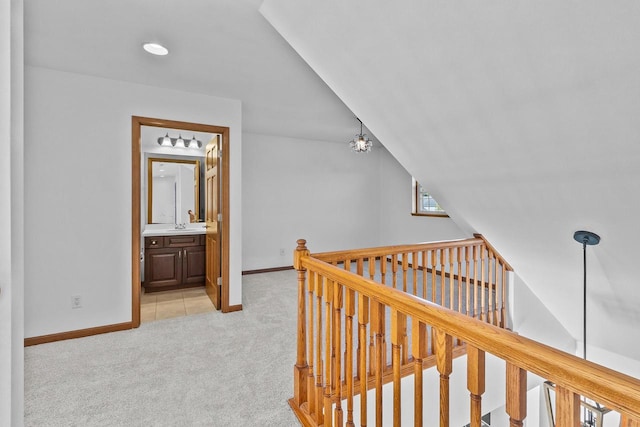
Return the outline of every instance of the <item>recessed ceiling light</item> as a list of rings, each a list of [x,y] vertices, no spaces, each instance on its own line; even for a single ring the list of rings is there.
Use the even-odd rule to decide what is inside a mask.
[[[144,43],[143,48],[148,52],[155,55],[163,56],[168,54],[168,49],[165,47],[157,43]]]

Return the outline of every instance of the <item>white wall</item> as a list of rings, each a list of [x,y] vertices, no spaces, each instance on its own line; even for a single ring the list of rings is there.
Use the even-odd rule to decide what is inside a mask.
[[[291,265],[293,251],[299,238],[306,238],[308,248],[313,252],[375,246],[378,242],[378,227],[377,180],[379,149],[365,155],[351,152],[347,144],[340,144],[322,141],[305,140],[245,133],[243,137],[243,269],[247,270]],[[284,255],[280,255],[280,249],[284,249]]]
[[[509,286],[508,292],[509,298],[508,304],[509,316],[511,321],[512,329],[522,335],[571,354],[575,354],[576,346],[576,341],[558,320],[531,290],[525,282],[515,273],[512,286]]]
[[[0,425],[22,426],[24,406],[23,307],[24,257],[23,244],[24,185],[23,178],[23,61],[23,4],[21,0],[13,0],[0,2],[0,153],[0,235]]]
[[[243,141],[243,270],[277,267],[292,264],[292,253],[299,238],[307,239],[307,247],[314,252],[403,243],[461,238],[466,237],[449,218],[411,217],[411,177],[384,147],[377,146],[368,154],[353,153],[347,144],[244,133]],[[284,255],[280,255],[280,249],[284,249]]]
[[[25,330],[28,337],[131,321],[131,116],[135,115],[211,124],[230,127],[230,204],[230,305],[241,304],[241,106],[239,101],[212,97],[32,67],[26,68],[25,154],[30,164],[25,179],[26,206],[25,225],[26,266],[25,285]],[[81,295],[83,308],[71,310],[70,295]]]

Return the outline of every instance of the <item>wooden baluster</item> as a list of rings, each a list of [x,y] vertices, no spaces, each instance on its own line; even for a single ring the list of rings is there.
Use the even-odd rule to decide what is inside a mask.
[[[431,250],[431,269],[432,267],[431,276],[431,285],[432,289],[431,296],[431,302],[437,303],[437,250]]]
[[[316,272],[310,272],[309,276],[308,297],[308,309],[309,313],[308,320],[308,359],[309,367],[307,380],[308,408],[309,414],[315,413],[316,400],[315,395],[315,382],[314,367],[315,347],[314,342],[315,338],[314,331],[314,299],[315,284],[318,280],[318,276]]]
[[[485,352],[467,344],[467,386],[470,393],[470,427],[481,427],[482,412],[481,407],[482,394],[485,392]]]
[[[449,377],[452,371],[452,350],[453,344],[452,337],[439,329],[432,328],[435,332],[436,363],[438,371],[440,375],[440,427],[449,427]]]
[[[375,338],[377,331],[374,329],[377,325],[377,311],[371,306],[371,316],[370,323],[371,321],[369,344],[369,372],[372,376],[375,372],[376,362]],[[369,271],[369,278],[374,281],[375,273],[375,257],[368,257]]]
[[[334,332],[333,337],[335,360],[334,378],[333,382],[334,386],[334,393],[336,405],[334,413],[335,415],[335,426],[343,426],[343,412],[341,407],[342,395],[342,385],[341,346],[341,327],[342,319],[341,312],[343,305],[343,288],[338,282],[334,282],[334,324],[333,328]]]
[[[488,317],[488,323],[494,324],[494,311],[495,305],[494,278],[494,255],[492,251],[488,249],[488,301],[487,305]]]
[[[627,415],[625,414],[621,414],[620,427],[640,427],[640,421],[633,419]]]
[[[363,258],[359,258],[356,262],[357,268],[357,274],[364,277],[364,273]]]
[[[495,312],[494,317],[495,325],[500,326],[501,324],[501,319],[502,297],[503,296],[502,289],[502,269],[503,265],[497,257],[495,260],[495,285],[496,301],[494,309]]]
[[[455,310],[455,281],[454,283],[455,278],[454,269],[454,249],[449,247],[449,303],[449,307],[451,310]]]
[[[423,424],[423,359],[427,357],[427,329],[425,324],[420,322],[416,319],[412,319],[412,354],[414,361],[414,427],[421,427]]]
[[[462,259],[461,252],[463,248],[459,247],[457,249],[457,281],[458,303],[458,307],[457,311],[465,314],[466,310],[463,306],[463,301],[462,297],[463,293],[462,284]]]
[[[472,317],[478,317],[478,308],[479,304],[478,295],[478,247],[474,245],[473,248],[473,257],[474,271],[473,275],[474,283],[474,297],[473,310]]]
[[[408,264],[408,260],[409,254],[407,253],[403,253],[402,256],[402,261],[403,281],[403,292],[407,292],[407,278]]]
[[[480,320],[486,321],[485,310],[486,293],[485,261],[485,248],[482,244],[480,249],[481,267],[481,280],[480,284],[481,288],[481,297]]]
[[[458,312],[463,313],[462,296],[463,291],[462,286],[462,275],[461,268],[462,262],[461,251],[461,247],[458,247],[456,253],[457,269],[456,273],[457,277],[457,284],[456,289],[458,294],[457,309]],[[457,345],[459,346],[463,343],[458,337],[457,341]]]
[[[294,259],[293,263],[294,267],[297,271],[298,283],[298,307],[297,330],[297,353],[296,364],[294,367],[294,403],[300,408],[303,403],[307,401],[307,378],[309,369],[306,358],[306,319],[305,298],[306,270],[302,265],[302,257],[309,257],[309,252],[306,247],[306,240],[300,238],[297,242],[297,247],[294,253]]]
[[[441,284],[440,288],[441,298],[440,305],[446,308],[446,302],[445,304],[446,296],[446,271],[445,266],[446,250],[439,250],[440,256],[440,264],[441,280]]]
[[[526,397],[527,390],[526,386],[527,380],[527,375],[526,371],[511,363],[507,362],[506,367],[506,411],[510,418],[510,427],[522,427],[524,419],[526,418]],[[558,426],[569,426],[570,424],[557,423]]]
[[[409,354],[411,350],[410,349],[408,343],[408,336],[407,325],[406,314],[404,317],[405,320],[399,325],[401,329],[401,342],[402,346],[401,348],[402,360],[402,364],[404,365],[408,364]]]
[[[332,307],[333,299],[334,283],[330,280],[325,278],[324,282],[325,310],[325,355],[324,362],[325,366],[324,381],[324,400],[323,404],[324,408],[324,427],[332,427],[333,416],[332,415],[332,377],[332,362],[333,357],[332,353],[333,349],[332,340],[332,329],[333,311]]]
[[[358,316],[359,328],[358,337],[359,339],[358,352],[360,360],[359,367],[360,395],[360,408],[361,412],[360,417],[361,426],[367,426],[367,384],[368,380],[367,373],[367,342],[367,325],[369,322],[369,298],[360,294],[358,302]]]
[[[403,324],[406,331],[406,315],[403,314],[392,308],[391,311],[391,326],[392,354],[393,376],[393,423],[394,427],[401,426],[401,351],[403,335]]]
[[[580,396],[577,394],[561,386],[556,386],[556,426],[563,427],[580,427]]]
[[[393,288],[397,288],[397,275],[398,261],[397,254],[392,254],[391,262],[392,276],[392,284]]]
[[[437,304],[437,291],[438,287],[437,282],[437,262],[438,250],[434,249],[431,253],[431,262],[432,270],[431,279],[432,295],[431,302]],[[431,328],[431,352],[435,354],[435,347],[434,349],[435,341],[435,329]]]
[[[381,350],[382,358],[382,363],[383,367],[387,366],[386,360],[387,356],[386,345],[386,313],[383,305],[383,310],[379,313],[381,317],[379,320],[381,327],[382,341],[383,349]],[[386,285],[387,261],[388,259],[386,255],[380,257],[381,261],[380,267],[382,279],[382,284]]]
[[[354,427],[353,416],[353,404],[354,386],[353,382],[354,378],[353,367],[353,318],[355,314],[355,292],[347,288],[345,298],[345,313],[346,317],[345,324],[345,369],[346,383],[345,383],[347,398],[347,427]]]
[[[412,277],[413,295],[417,296],[418,295],[417,284],[417,279],[419,268],[418,253],[413,251],[412,256]]]
[[[383,357],[383,351],[386,351],[384,340],[384,317],[385,305],[376,302],[372,302],[371,312],[372,310],[372,330],[375,326],[376,333],[375,338],[376,345],[375,366],[376,402],[376,427],[382,427],[383,403],[383,376],[384,372]],[[375,317],[373,314],[375,311]]]
[[[470,284],[470,247],[467,246],[465,249],[465,266],[466,288],[466,309],[465,314],[468,316],[473,316],[472,311],[473,311],[470,306],[471,291]]]
[[[501,318],[501,322],[500,326],[503,328],[507,328],[507,319],[506,321],[507,314],[506,309],[507,311],[507,271],[506,267],[504,263],[502,263],[502,297]]]
[[[422,298],[426,300],[427,298],[427,289],[428,285],[427,282],[428,270],[427,266],[428,262],[428,252],[423,250],[422,255],[422,281],[423,293]]]
[[[323,286],[326,278],[322,276],[319,276],[316,281],[315,285],[316,285],[315,293],[316,297],[316,322],[317,326],[316,353],[316,382],[315,386],[316,390],[316,421],[320,424],[324,423],[323,410],[323,371],[322,348],[322,310]]]
[[[380,257],[380,265],[381,279],[381,283],[386,286],[386,280],[387,264],[388,260],[386,255]]]

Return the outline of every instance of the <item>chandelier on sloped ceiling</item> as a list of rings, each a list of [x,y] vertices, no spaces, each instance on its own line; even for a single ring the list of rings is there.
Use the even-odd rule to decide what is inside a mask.
[[[177,138],[169,137],[168,133],[164,136],[162,136],[157,139],[157,143],[162,146],[182,147],[187,148],[202,148],[202,142],[196,139],[195,135],[190,139],[186,139],[182,138],[181,133]]]
[[[366,137],[366,134],[363,134],[363,124],[361,120],[356,117],[360,124],[360,133],[356,135],[354,139],[349,142],[350,146],[353,151],[360,153],[367,153],[371,151],[372,145],[372,140]]]

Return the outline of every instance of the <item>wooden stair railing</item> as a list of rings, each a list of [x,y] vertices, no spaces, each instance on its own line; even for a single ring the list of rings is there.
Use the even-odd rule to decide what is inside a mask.
[[[470,395],[471,427],[481,426],[481,404],[485,386],[485,354],[490,353],[506,362],[506,409],[512,426],[522,426],[526,415],[526,376],[528,371],[556,384],[556,425],[560,427],[578,427],[579,421],[580,396],[594,400],[620,413],[625,427],[640,427],[640,380],[628,376],[518,335],[503,328],[506,324],[506,273],[512,269],[483,238],[478,236],[467,240],[310,255],[304,240],[299,240],[294,256],[294,266],[298,272],[298,295],[297,358],[294,370],[294,396],[289,402],[300,422],[306,426],[354,426],[354,398],[358,395],[360,410],[359,425],[367,426],[367,390],[375,389],[375,418],[370,424],[382,426],[383,404],[382,383],[393,380],[393,403],[384,407],[393,408],[393,426],[401,426],[401,407],[412,400],[415,426],[423,425],[422,402],[422,373],[425,366],[435,366],[440,375],[440,427],[449,426],[449,377],[452,372],[452,359],[467,350],[467,384]],[[442,286],[439,305],[424,299],[428,283],[424,282],[421,295],[415,296],[417,277],[423,279],[428,274],[433,281],[430,287]],[[401,395],[400,379],[410,373],[414,375],[415,391],[412,399]],[[384,341],[390,332],[391,349]],[[486,260],[479,253],[494,254]],[[389,263],[391,276],[384,270]],[[369,277],[364,277],[366,263]],[[395,279],[402,274],[401,284]],[[379,278],[382,284],[371,279]],[[455,310],[447,308],[448,302]]]

